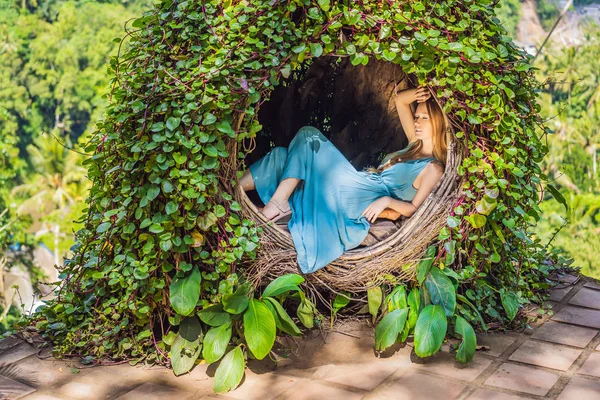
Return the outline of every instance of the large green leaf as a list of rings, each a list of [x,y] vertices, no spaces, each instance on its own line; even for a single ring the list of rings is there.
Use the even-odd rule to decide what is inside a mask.
[[[447,320],[443,307],[436,305],[427,305],[420,313],[416,324],[414,336],[414,345],[415,353],[420,357],[425,357],[433,355],[441,346],[447,331]]]
[[[425,257],[420,261],[417,267],[417,279],[420,285],[426,277],[433,263],[437,250],[436,246],[429,246],[426,251]]]
[[[407,338],[411,331],[411,327],[408,322],[408,317],[407,320],[405,324],[404,323],[404,328],[396,341],[402,343],[406,341]]]
[[[467,363],[471,361],[474,355],[476,350],[477,342],[476,336],[474,331],[470,324],[463,318],[457,315],[456,318],[455,331],[462,337],[462,341],[458,349],[456,356],[457,361],[463,363]]]
[[[279,277],[270,283],[265,289],[263,293],[262,297],[273,297],[291,290],[300,290],[298,286],[299,284],[304,282],[305,280],[303,277],[297,274],[287,274]]]
[[[300,304],[297,310],[297,316],[302,324],[309,329],[313,328],[314,324],[315,308],[312,302],[308,299],[303,296]]]
[[[338,293],[335,298],[333,304],[333,308],[334,312],[336,312],[347,305],[348,305],[351,299],[352,295],[350,292],[341,292],[343,293]]]
[[[244,330],[245,339],[249,349],[256,358],[260,360],[264,358],[271,350],[275,340],[276,330],[275,320],[269,308],[264,304],[262,300],[251,299],[247,308],[243,316]]]
[[[408,312],[408,308],[404,308],[402,309],[397,309],[385,315],[381,321],[377,325],[375,329],[375,349],[379,351],[383,351],[395,343],[399,334],[403,331],[407,317]]]
[[[244,354],[239,346],[231,350],[223,359],[216,370],[214,378],[214,393],[223,393],[235,389],[241,381],[244,374],[245,364]]]
[[[193,267],[189,274],[186,276],[181,278],[176,276],[171,283],[170,288],[170,302],[173,308],[177,313],[185,316],[191,314],[195,308],[200,296],[200,291],[201,275],[198,267]]]
[[[187,372],[193,367],[195,362],[199,356],[202,349],[202,343],[192,343],[184,339],[179,335],[177,335],[171,347],[170,353],[169,353],[174,374],[178,376]]]
[[[202,329],[198,317],[194,317],[186,318],[181,322],[179,330],[171,346],[169,355],[174,373],[177,376],[187,372],[193,367],[195,362],[199,356],[202,349]]]
[[[299,336],[302,334],[297,325],[293,321],[289,315],[279,302],[276,299],[269,297],[264,298],[266,304],[271,311],[274,317],[277,328],[286,333],[293,336]]]
[[[192,317],[185,318],[181,321],[178,333],[180,335],[185,339],[191,342],[201,341],[203,336],[202,328],[200,322],[196,316],[190,316]]]
[[[400,309],[408,307],[406,295],[406,289],[404,285],[397,285],[392,291],[386,298],[385,304],[387,305],[388,312],[398,309]]]
[[[230,314],[223,310],[223,304],[216,304],[205,308],[199,311],[198,315],[201,321],[210,326],[219,326],[225,324],[231,320]]]
[[[516,315],[518,311],[519,307],[519,303],[518,296],[513,292],[503,290],[501,293],[501,301],[504,308],[510,321],[512,321]]]
[[[418,288],[413,288],[409,294],[407,301],[409,308],[408,321],[407,321],[410,326],[410,330],[414,329],[419,314],[420,308],[420,297]]]
[[[456,298],[455,289],[450,279],[437,267],[432,267],[425,281],[425,285],[430,295],[432,303],[443,307],[447,317],[453,316],[456,305]]]
[[[233,293],[229,294],[224,294],[222,298],[223,309],[229,313],[234,314],[239,314],[243,312],[247,307],[249,303],[249,299],[248,294],[249,287],[246,285],[242,285]]]
[[[372,316],[373,323],[375,322],[379,309],[382,303],[383,297],[381,287],[377,286],[378,287],[373,287],[367,290],[367,294],[369,311]]]
[[[227,346],[231,340],[232,332],[231,322],[228,322],[220,326],[211,329],[205,334],[202,356],[207,363],[212,363],[217,361],[222,357],[226,350]]]

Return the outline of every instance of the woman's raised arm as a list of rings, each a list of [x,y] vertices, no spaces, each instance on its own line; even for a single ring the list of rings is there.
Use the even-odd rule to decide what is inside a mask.
[[[409,144],[415,140],[414,118],[410,104],[416,101],[419,103],[427,100],[431,95],[427,87],[426,86],[422,86],[416,89],[408,89],[397,92],[394,88],[395,98],[395,103],[402,127],[408,139]]]

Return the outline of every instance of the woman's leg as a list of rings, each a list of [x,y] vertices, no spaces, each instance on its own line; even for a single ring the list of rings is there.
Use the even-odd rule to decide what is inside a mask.
[[[254,180],[251,173],[249,169],[248,169],[246,170],[245,170],[243,175],[241,179],[240,180],[240,185],[244,191],[254,190],[255,189],[255,185]]]
[[[266,217],[270,219],[274,217],[280,213],[280,211],[276,204],[278,204],[284,209],[288,207],[287,203],[289,198],[293,192],[300,181],[300,179],[294,178],[287,178],[281,181],[271,199],[271,202],[268,202],[263,209],[262,212]]]
[[[308,153],[318,153],[321,141],[328,141],[317,128],[305,126],[297,132],[288,149],[279,147],[273,149],[270,153],[269,159],[278,160],[272,164],[268,162],[263,165],[270,165],[275,167],[278,183],[272,192],[263,191],[261,198],[266,204],[262,211],[265,216],[270,219],[274,217],[280,213],[280,209],[286,209],[289,207],[288,200],[301,180],[305,178],[306,174],[307,162],[306,158]],[[257,168],[258,163],[251,166],[250,172],[246,171],[240,182],[245,191],[255,189],[263,174],[270,174],[271,168],[265,169]],[[262,174],[257,171],[262,169]]]
[[[275,203],[284,205],[288,200],[300,180],[293,178],[288,178],[281,181],[271,199]],[[249,170],[246,170],[240,181],[240,185],[244,191],[255,190],[255,185],[254,180]],[[269,219],[279,214],[278,208],[272,203],[267,203],[262,212]]]

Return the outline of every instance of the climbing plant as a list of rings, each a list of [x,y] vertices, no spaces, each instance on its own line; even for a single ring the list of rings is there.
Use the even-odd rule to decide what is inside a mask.
[[[232,195],[249,141],[262,129],[256,113],[276,85],[291,77],[300,64],[325,55],[349,58],[352,65],[367,65],[372,58],[396,64],[422,84],[430,84],[467,152],[457,174],[466,177],[460,196],[437,239],[418,266],[415,281],[370,289],[368,308],[377,324],[375,349],[382,350],[414,333],[417,353],[425,357],[437,351],[448,330],[448,318],[457,336],[464,338],[456,357],[466,363],[475,350],[472,323],[507,326],[516,316],[520,304],[540,298],[550,271],[569,262],[529,235],[528,229],[539,220],[538,195],[546,180],[537,164],[548,150],[541,139],[547,132],[540,117],[530,56],[515,46],[494,15],[494,1],[339,1],[321,0],[187,1],[159,0],[126,31],[129,42],[110,62],[111,83],[110,106],[85,151],[94,154],[85,162],[93,183],[74,254],[61,272],[62,289],[37,315],[37,328],[55,344],[54,353],[172,364],[182,357],[216,360],[221,354],[205,354],[200,343],[226,335],[236,347],[223,359],[238,366],[242,358],[256,356],[247,334],[227,325],[227,318],[246,325],[247,308],[227,310],[229,300],[275,308],[271,313],[275,317],[280,307],[271,300],[257,300],[247,286],[243,268],[256,255],[261,229],[240,215],[241,208]],[[314,304],[297,293],[290,301],[307,327],[317,315]],[[206,320],[206,312],[222,308],[223,324],[213,325]]]

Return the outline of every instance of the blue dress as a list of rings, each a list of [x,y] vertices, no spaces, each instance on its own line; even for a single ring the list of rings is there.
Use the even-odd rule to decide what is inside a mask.
[[[386,196],[409,202],[414,198],[416,191],[412,184],[420,172],[435,157],[430,157],[398,163],[378,174],[365,171],[357,171],[337,148],[315,127],[305,126],[298,131],[287,149],[283,147],[275,147],[262,158],[250,166],[250,172],[253,178],[258,195],[265,204],[269,201],[281,180],[288,178],[302,179],[289,200],[292,213],[288,226],[296,249],[299,267],[303,273],[311,273],[327,265],[348,250],[358,247],[368,234],[370,223],[361,214],[369,204],[381,197]]]

